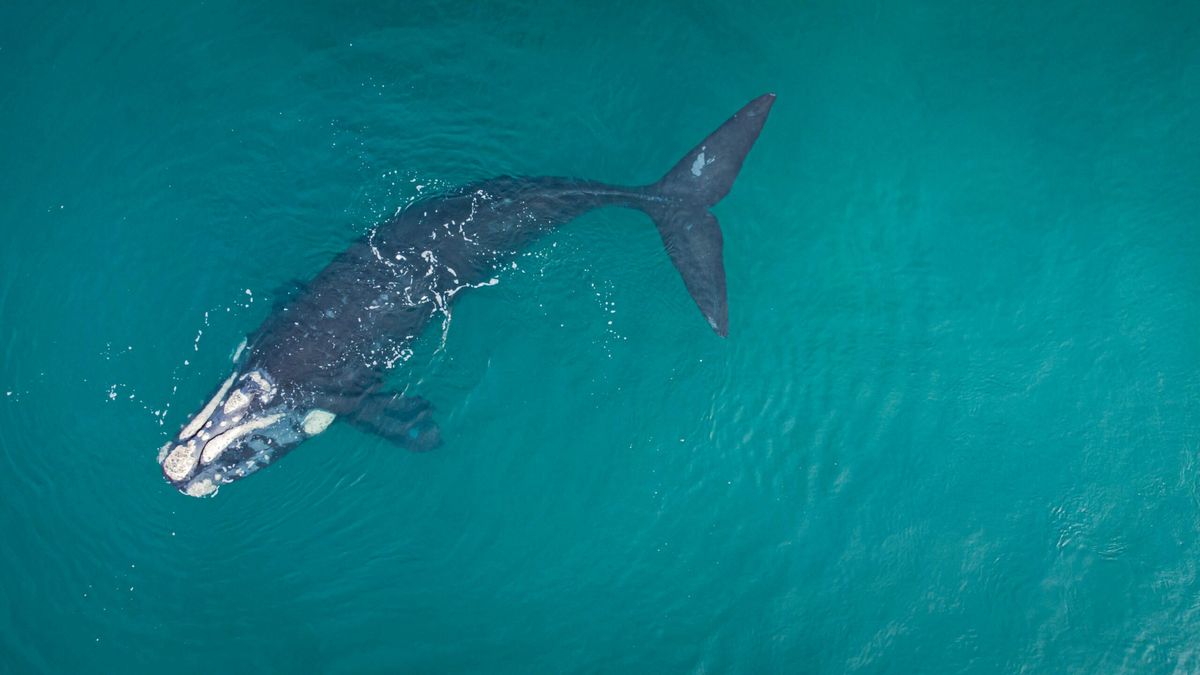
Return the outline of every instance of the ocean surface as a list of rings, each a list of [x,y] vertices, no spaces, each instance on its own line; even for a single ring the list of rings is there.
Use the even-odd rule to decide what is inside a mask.
[[[145,2],[0,4],[0,672],[193,673],[1190,673],[1200,671],[1200,6],[1194,2],[607,2],[583,3]],[[417,455],[338,423],[272,467],[203,501],[182,496],[163,481],[155,454],[229,371],[229,355],[295,281],[310,278],[343,247],[417,197],[491,175],[567,175],[630,184],[652,182],[745,101],[772,90],[779,100],[733,191],[715,210],[724,231],[731,329],[717,338],[694,307],[648,219],[634,211],[596,211],[528,249],[494,286],[462,294],[447,321],[432,325],[391,379],[434,402],[445,445]]]

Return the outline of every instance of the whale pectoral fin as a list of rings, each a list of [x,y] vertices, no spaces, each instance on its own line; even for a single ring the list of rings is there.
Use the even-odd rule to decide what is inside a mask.
[[[441,443],[440,430],[432,419],[432,404],[424,398],[406,396],[396,393],[384,392],[367,396],[346,418],[352,425],[370,433],[380,436],[397,445],[413,451],[422,452],[434,449]]]

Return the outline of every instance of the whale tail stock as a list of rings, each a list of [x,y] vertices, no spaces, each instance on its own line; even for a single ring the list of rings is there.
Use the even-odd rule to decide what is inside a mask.
[[[745,157],[759,135],[776,96],[769,93],[758,97],[746,105],[690,151],[660,180],[646,189],[653,199],[640,205],[654,220],[666,248],[693,299],[717,334],[725,337],[728,332],[728,315],[725,274],[722,256],[722,236],[718,222],[709,209],[726,196],[739,172]]]

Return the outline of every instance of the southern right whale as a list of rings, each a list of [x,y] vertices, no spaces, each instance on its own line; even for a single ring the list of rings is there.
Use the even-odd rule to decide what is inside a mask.
[[[627,187],[569,178],[494,178],[413,203],[342,252],[292,298],[275,309],[234,355],[235,367],[203,407],[158,454],[164,477],[181,492],[193,496],[213,495],[219,487],[264,468],[338,419],[414,450],[430,449],[440,443],[440,432],[431,419],[431,405],[425,399],[384,390],[386,372],[407,354],[411,341],[464,290],[490,283],[493,275],[531,241],[593,209],[612,206],[640,209],[652,219],[689,293],[714,331],[723,337],[729,332],[721,230],[710,209],[729,191],[774,102],[774,93],[752,100],[682,158],[664,177],[649,186]]]

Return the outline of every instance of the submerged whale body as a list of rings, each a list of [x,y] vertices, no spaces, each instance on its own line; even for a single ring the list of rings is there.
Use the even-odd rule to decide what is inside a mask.
[[[689,293],[716,334],[727,335],[728,321],[721,230],[709,209],[728,193],[775,100],[772,93],[754,99],[683,157],[661,180],[649,186],[625,187],[568,178],[498,178],[468,185],[449,193],[417,201],[342,252],[294,297],[271,313],[235,355],[236,367],[201,410],[161,450],[158,458],[167,481],[188,496],[205,496],[274,462],[306,439],[324,431],[334,420],[342,420],[412,450],[427,450],[441,443],[427,400],[384,390],[385,372],[407,353],[409,343],[463,290],[490,283],[493,274],[533,240],[593,209],[615,206],[642,210],[652,219]]]

